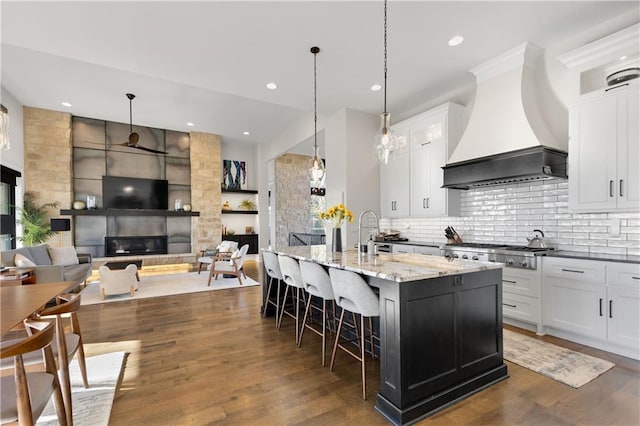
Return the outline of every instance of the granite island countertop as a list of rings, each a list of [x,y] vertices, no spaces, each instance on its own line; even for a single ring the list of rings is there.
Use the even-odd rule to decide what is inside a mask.
[[[264,249],[275,253],[287,255],[300,260],[309,260],[328,267],[336,267],[373,277],[399,282],[415,281],[439,277],[447,275],[455,275],[502,268],[504,264],[491,262],[470,261],[458,259],[449,259],[438,256],[429,256],[418,254],[380,254],[373,256],[358,253],[354,248],[340,253],[333,253],[327,250],[327,245],[315,245],[313,246],[292,246]]]

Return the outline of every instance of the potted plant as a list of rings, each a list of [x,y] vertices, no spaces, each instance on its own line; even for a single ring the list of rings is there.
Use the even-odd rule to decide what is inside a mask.
[[[22,236],[17,238],[27,246],[33,246],[47,241],[56,232],[51,230],[49,218],[45,209],[59,207],[57,202],[44,204],[37,206],[34,201],[32,193],[26,192],[24,195],[24,205],[22,208],[18,207],[20,214],[20,218],[17,222],[22,226]]]
[[[256,204],[252,201],[248,199],[244,199],[240,202],[239,207],[239,208],[247,210],[256,210]]]

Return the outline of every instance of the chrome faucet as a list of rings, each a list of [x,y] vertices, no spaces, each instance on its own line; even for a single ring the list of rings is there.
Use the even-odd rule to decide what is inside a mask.
[[[363,229],[370,229],[368,230],[375,229],[376,231],[376,235],[379,234],[379,219],[376,213],[371,210],[365,210],[360,214],[358,224],[358,245],[357,249],[359,254],[362,254],[362,245],[361,234]],[[372,215],[375,220],[375,226],[372,226],[370,222],[364,226],[363,225],[363,218],[368,215]],[[368,233],[371,235],[371,232]]]

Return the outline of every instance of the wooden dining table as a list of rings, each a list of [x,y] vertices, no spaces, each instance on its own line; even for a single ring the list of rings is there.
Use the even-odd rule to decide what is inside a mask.
[[[21,323],[24,319],[28,317],[58,295],[69,291],[76,287],[78,283],[71,281],[66,282],[44,283],[41,284],[0,287],[0,326],[1,332],[0,336],[3,336]]]

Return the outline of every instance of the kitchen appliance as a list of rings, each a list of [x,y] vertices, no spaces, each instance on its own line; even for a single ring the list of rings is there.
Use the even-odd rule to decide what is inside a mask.
[[[541,235],[537,235],[532,238],[527,238],[528,243],[527,247],[532,248],[547,248],[546,244],[544,240],[544,232],[538,229],[533,229],[534,234],[536,232],[540,234]]]
[[[479,243],[462,243],[460,244],[446,244],[441,247],[441,255],[447,258],[503,263],[508,268],[514,268],[530,270],[537,270],[537,257],[552,249],[549,248],[521,246],[501,244]]]

